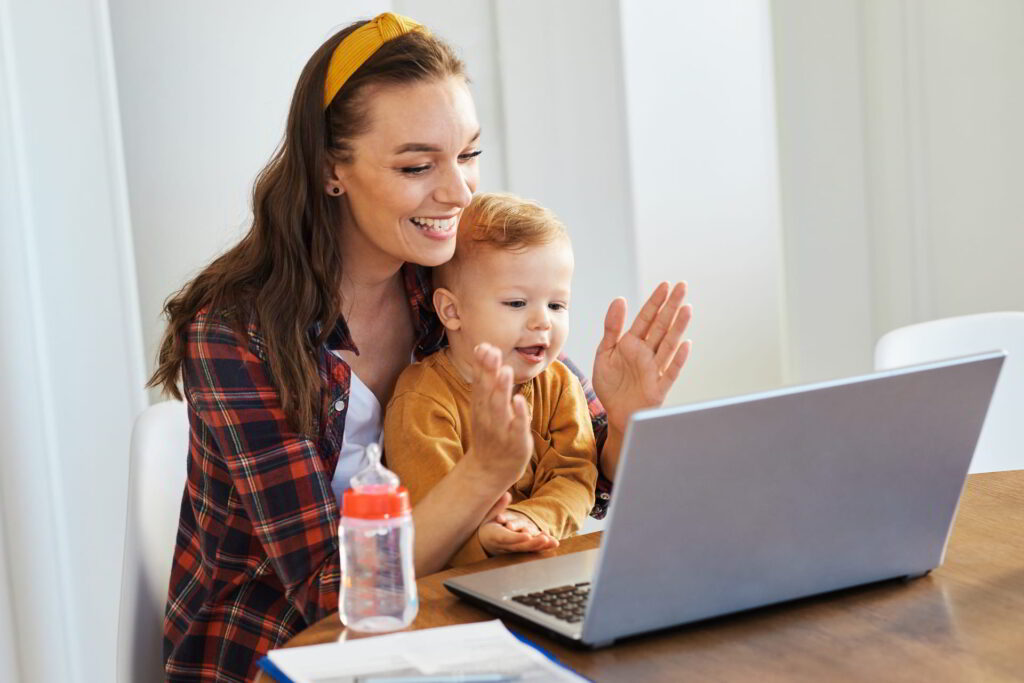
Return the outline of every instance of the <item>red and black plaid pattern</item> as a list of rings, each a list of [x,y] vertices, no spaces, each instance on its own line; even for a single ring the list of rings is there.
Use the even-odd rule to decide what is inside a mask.
[[[339,607],[340,563],[337,533],[339,509],[330,487],[343,437],[350,382],[350,368],[331,351],[355,348],[342,320],[316,352],[322,382],[320,415],[313,436],[297,433],[289,427],[269,372],[264,343],[256,324],[250,321],[243,341],[236,334],[231,320],[217,313],[201,312],[187,329],[187,349],[182,378],[190,423],[190,451],[164,624],[164,666],[169,681],[246,681],[255,678],[258,658]],[[403,271],[418,336],[417,357],[428,355],[445,345],[443,330],[430,306],[430,271],[410,265]],[[564,361],[582,381],[600,444],[606,432],[606,418],[588,380],[569,361]],[[604,479],[599,485],[594,517],[603,517],[611,487]]]

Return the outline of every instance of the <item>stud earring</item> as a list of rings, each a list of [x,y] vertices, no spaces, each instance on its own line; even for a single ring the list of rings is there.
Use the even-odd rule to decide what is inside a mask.
[[[331,189],[331,191],[333,195],[337,195],[341,194],[341,188],[336,186]]]

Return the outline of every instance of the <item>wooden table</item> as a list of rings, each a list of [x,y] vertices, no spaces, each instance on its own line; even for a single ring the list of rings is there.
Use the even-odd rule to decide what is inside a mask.
[[[537,633],[508,624],[557,656],[562,662],[595,681],[757,680],[986,681],[1024,681],[1024,472],[1018,471],[971,475],[955,523],[944,564],[928,576],[911,582],[893,581],[751,611],[623,641],[600,651],[577,650],[559,645]],[[537,556],[508,556],[424,577],[417,582],[421,603],[414,629],[485,620],[494,617],[453,597],[441,584],[448,577],[533,559]],[[327,642],[347,638],[336,613],[311,626],[289,642],[287,647]],[[597,547],[600,533],[568,539],[554,552],[561,554]]]

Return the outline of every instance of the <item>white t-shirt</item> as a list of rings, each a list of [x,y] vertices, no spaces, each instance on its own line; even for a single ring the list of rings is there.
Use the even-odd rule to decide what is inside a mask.
[[[358,377],[354,372],[350,372],[350,390],[342,444],[337,466],[331,483],[332,489],[340,506],[342,493],[348,488],[351,477],[366,466],[365,447],[371,443],[379,442],[381,434],[381,407],[375,395]]]

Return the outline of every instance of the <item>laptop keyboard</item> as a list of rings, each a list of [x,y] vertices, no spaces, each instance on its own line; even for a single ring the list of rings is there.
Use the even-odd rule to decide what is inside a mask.
[[[531,607],[549,615],[570,623],[577,623],[581,621],[590,591],[590,582],[582,582],[571,585],[567,585],[536,592],[513,596],[510,599],[523,605]]]

